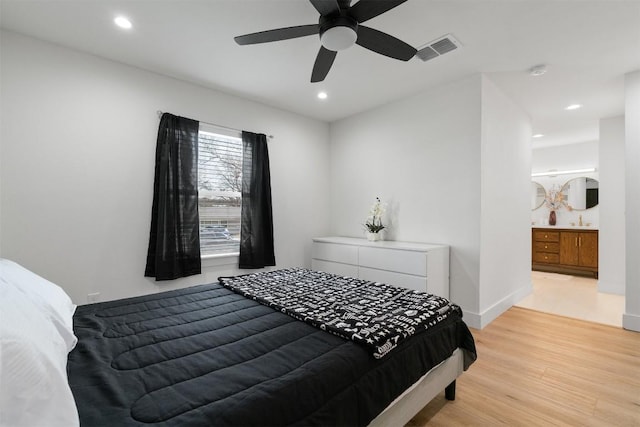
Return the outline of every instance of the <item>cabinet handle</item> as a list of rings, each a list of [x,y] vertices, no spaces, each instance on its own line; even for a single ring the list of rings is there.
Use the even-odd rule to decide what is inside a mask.
[[[549,246],[545,245],[545,249],[549,248],[547,247]]]
[[[548,238],[548,235],[546,233],[544,237],[547,238]]]
[[[544,257],[546,261],[548,258],[547,256]]]
[[[575,245],[577,248],[578,244],[578,237],[576,237],[575,240]]]

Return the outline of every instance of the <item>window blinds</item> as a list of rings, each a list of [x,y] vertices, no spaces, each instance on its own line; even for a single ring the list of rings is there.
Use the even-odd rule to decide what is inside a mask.
[[[242,138],[200,130],[199,136],[198,181],[201,255],[224,254],[239,253],[241,203],[242,175]]]

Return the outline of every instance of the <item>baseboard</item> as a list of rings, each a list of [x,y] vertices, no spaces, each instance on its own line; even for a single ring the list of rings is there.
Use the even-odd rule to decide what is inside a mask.
[[[513,298],[513,304],[511,305],[514,305],[522,300],[533,292],[533,285],[531,281],[529,281],[526,286],[521,287],[520,289],[516,291],[512,294]]]
[[[598,292],[612,294],[621,295],[625,295],[625,283],[605,282],[601,281],[603,280],[598,280],[597,286]]]
[[[523,286],[509,295],[494,304],[486,310],[481,313],[476,313],[463,310],[463,318],[468,326],[475,329],[482,329],[514,305],[532,292],[532,285],[530,281],[527,285]]]
[[[622,323],[624,329],[631,330],[636,332],[640,332],[640,315],[625,313],[623,315],[623,319]]]
[[[466,324],[471,328],[477,329],[481,329],[481,317],[478,313],[472,312],[465,310],[463,310],[463,319]]]

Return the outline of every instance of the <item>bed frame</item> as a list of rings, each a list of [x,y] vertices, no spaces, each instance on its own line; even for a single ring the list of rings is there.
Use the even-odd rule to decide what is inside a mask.
[[[455,379],[463,373],[463,351],[458,347],[450,357],[432,369],[396,399],[368,425],[371,427],[403,426],[407,423],[435,397],[444,389],[447,400],[455,400]]]

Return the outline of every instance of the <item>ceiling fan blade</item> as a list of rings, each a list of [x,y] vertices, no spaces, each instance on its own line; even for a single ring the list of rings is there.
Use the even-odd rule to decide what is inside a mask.
[[[329,50],[321,46],[315,61],[312,73],[311,80],[312,83],[323,81],[328,73],[336,57],[337,52]]]
[[[407,61],[416,55],[417,49],[394,37],[380,31],[364,26],[358,26],[357,44],[365,48],[380,54],[400,60]]]
[[[306,25],[282,28],[248,34],[235,37],[234,40],[240,45],[247,45],[284,40],[312,35],[320,33],[318,24],[309,24],[311,25]]]
[[[408,0],[361,0],[352,7],[351,6],[349,14],[360,23],[362,23],[377,16],[390,10],[403,3]]]
[[[310,0],[311,3],[320,14],[324,16],[329,15],[335,12],[339,12],[339,6],[337,0]]]

